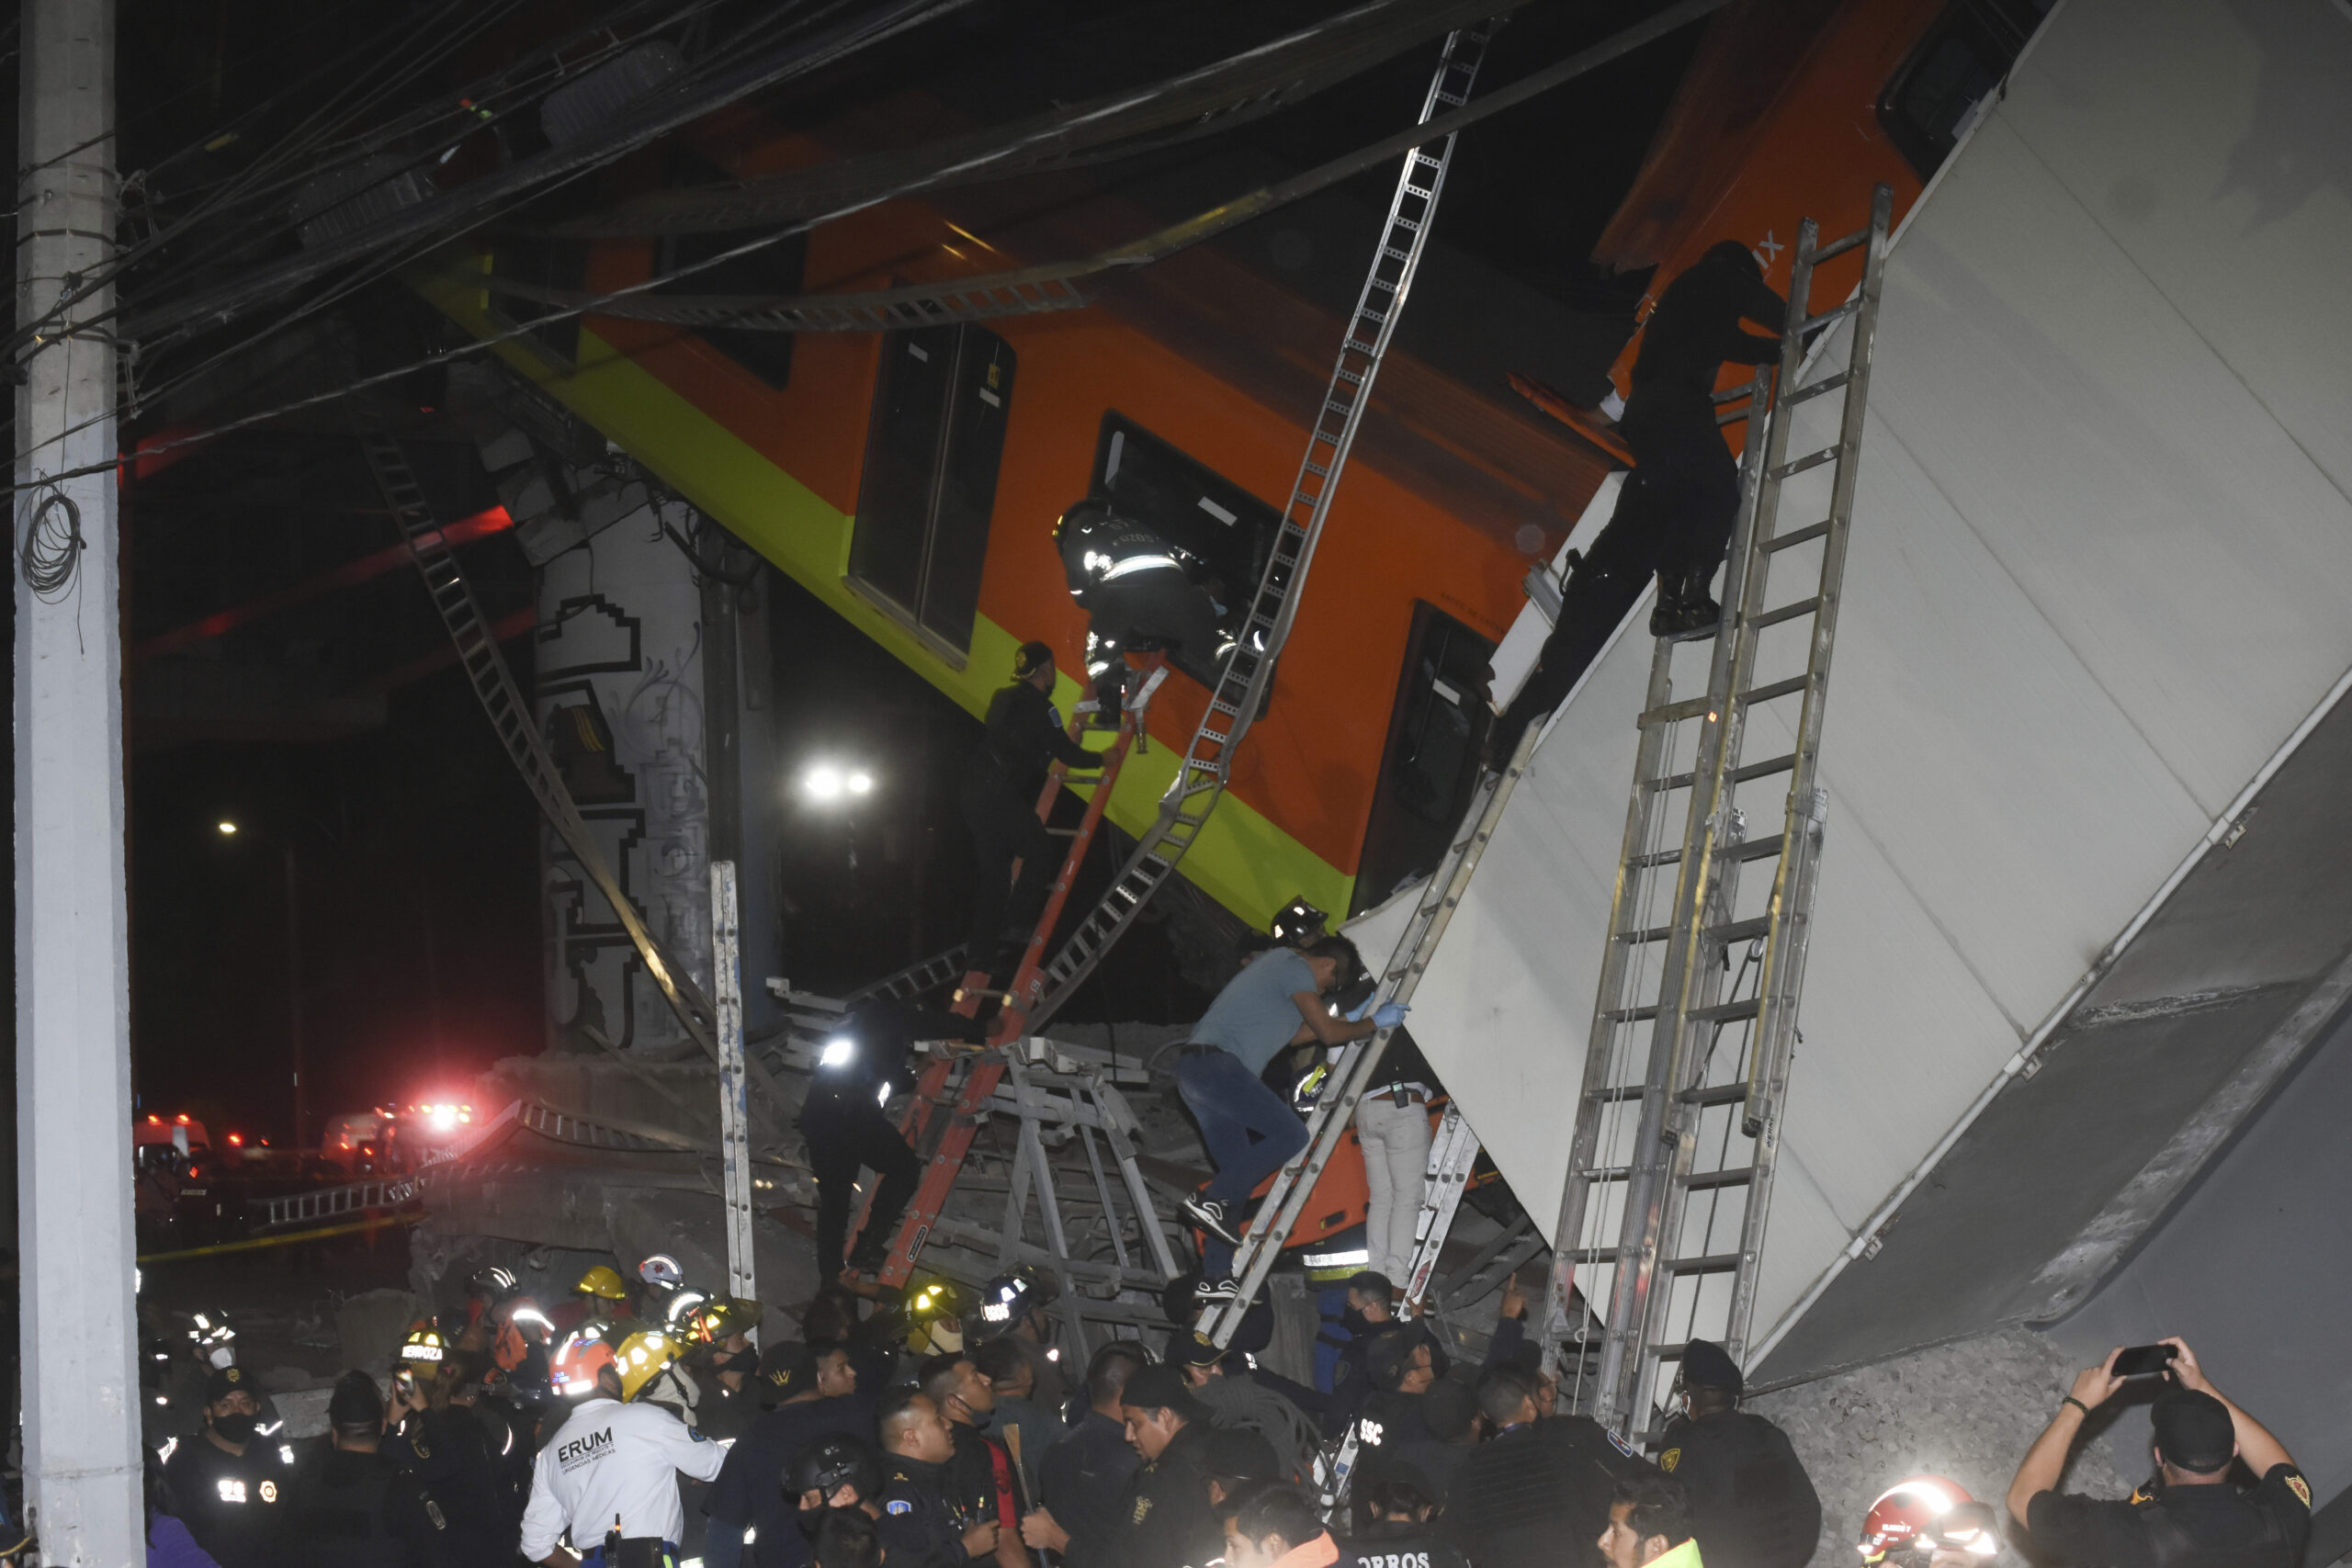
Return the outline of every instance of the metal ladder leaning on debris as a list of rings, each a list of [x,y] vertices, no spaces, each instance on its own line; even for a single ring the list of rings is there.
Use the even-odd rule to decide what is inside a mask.
[[[1826,797],[1815,780],[1852,510],[1892,203],[1878,186],[1869,227],[1824,246],[1811,219],[1801,225],[1775,391],[1761,370],[1723,423],[1747,419],[1741,507],[1730,548],[1722,627],[1713,642],[1679,645],[1708,653],[1705,690],[1684,699],[1673,694],[1674,643],[1657,644],[1639,728],[1636,765],[1543,1320],[1545,1359],[1579,1410],[1631,1441],[1644,1441],[1656,1416],[1662,1371],[1693,1337],[1719,1339],[1737,1360],[1747,1348],[1814,902]],[[1816,265],[1859,247],[1864,254],[1861,285],[1843,305],[1808,315]],[[1737,786],[1788,774],[1784,821],[1770,836],[1747,839]],[[1799,405],[1843,389],[1838,438],[1792,460],[1787,454]],[[1779,520],[1789,479],[1833,465],[1824,514],[1783,532]],[[1850,319],[1845,363],[1801,385],[1806,336]],[[1772,603],[1772,568],[1799,567],[1809,556],[1817,570],[1800,597]],[[1745,944],[1761,963],[1746,965],[1728,999],[1722,982],[1732,951]],[[1762,897],[1753,876],[1742,898],[1740,868],[1770,859],[1777,867]],[[1764,761],[1744,761],[1744,742],[1758,728],[1776,738]],[[1585,1302],[1602,1303],[1597,1358]]]
[[[717,1012],[692,978],[650,931],[610,870],[550,755],[528,702],[523,697],[468,581],[398,440],[385,434],[362,437],[366,458],[456,649],[460,666],[500,740],[542,811],[605,899],[685,1032],[716,1066],[721,1057],[714,1034]],[[793,1107],[763,1064],[746,1063],[751,1080],[766,1097],[772,1131],[778,1131]]]
[[[1230,1303],[1212,1303],[1197,1325],[1219,1346],[1227,1344],[1278,1258],[1304,1205],[1345,1134],[1393,1036],[1394,1027],[1383,1027],[1365,1039],[1344,1046],[1309,1117],[1306,1148],[1277,1173],[1235,1253],[1236,1294]],[[1437,873],[1430,877],[1382,974],[1378,999],[1408,1004],[1442,942],[1540,738],[1541,727],[1530,725],[1502,772],[1481,776],[1461,836],[1453,842]],[[1476,1141],[1471,1137],[1468,1157],[1475,1157]]]
[[[1058,1010],[1170,877],[1200,832],[1228,783],[1233,758],[1267,698],[1333,499],[1423,253],[1454,141],[1449,134],[1434,153],[1420,146],[1407,153],[1377,251],[1346,331],[1272,550],[1236,641],[1221,665],[1214,691],[1152,825],[1145,831],[1104,895],[1031,982],[1012,988],[1027,1029],[1037,1029]],[[1450,33],[1419,117],[1421,122],[1465,104],[1495,22]]]

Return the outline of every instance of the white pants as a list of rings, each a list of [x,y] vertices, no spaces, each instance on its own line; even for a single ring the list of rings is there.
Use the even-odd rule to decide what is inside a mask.
[[[1426,1101],[1415,1101],[1400,1107],[1388,1098],[1366,1096],[1359,1104],[1354,1123],[1363,1146],[1369,1197],[1366,1228],[1367,1267],[1386,1276],[1401,1289],[1414,1252],[1415,1232],[1432,1135]]]

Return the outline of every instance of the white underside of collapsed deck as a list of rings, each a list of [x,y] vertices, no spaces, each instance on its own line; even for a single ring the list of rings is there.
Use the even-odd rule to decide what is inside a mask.
[[[1889,266],[1821,768],[1831,806],[1802,1026],[1754,1323],[1766,1342],[2074,996],[2104,951],[2127,935],[2343,687],[2352,642],[2352,16],[2297,0],[2065,0],[1899,237]],[[1636,627],[1599,660],[1544,741],[1415,1003],[1413,1032],[1532,1214],[1548,1228],[1559,1203],[1652,644]],[[2181,952],[2149,968],[2152,995],[2195,990],[2199,954]],[[1403,900],[1355,924],[1369,957],[1385,953],[1410,905]],[[1791,453],[1828,444],[1837,398],[1802,410]],[[1823,489],[1789,488],[1781,528],[1816,520],[1826,507]],[[1749,789],[1751,831],[1772,831],[1781,792]],[[1786,751],[1786,727],[1758,723],[1747,756]],[[1678,663],[1677,694],[1697,689],[1700,650]]]

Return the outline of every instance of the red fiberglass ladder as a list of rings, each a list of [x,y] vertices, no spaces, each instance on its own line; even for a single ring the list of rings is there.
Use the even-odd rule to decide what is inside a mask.
[[[990,1028],[990,1046],[976,1054],[938,1050],[921,1076],[902,1130],[927,1164],[919,1190],[910,1200],[878,1275],[881,1284],[903,1285],[957,1178],[984,1113],[1004,1072],[1003,1057],[996,1048],[1023,1036],[1027,1023],[1027,1007],[1043,989],[1045,953],[1129,751],[1143,733],[1148,703],[1166,677],[1166,655],[1151,654],[1130,683],[1135,695],[1124,705],[1114,743],[1103,751],[1102,771],[1026,947],[1006,993],[989,991],[989,974],[978,968],[967,973],[952,1004],[955,1013],[974,1018],[985,999],[998,995],[1004,1005]],[[1058,761],[1051,769],[1035,807],[1041,822],[1048,818],[1067,773]],[[1084,715],[1077,713],[1068,731],[1074,739],[1082,732]],[[958,1067],[964,1068],[961,1086],[950,1097],[949,1087]],[[953,1104],[948,1115],[934,1118],[933,1107]]]

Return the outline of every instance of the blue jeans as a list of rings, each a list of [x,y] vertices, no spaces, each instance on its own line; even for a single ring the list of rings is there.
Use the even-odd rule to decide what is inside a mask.
[[[1220,1048],[1181,1055],[1175,1068],[1179,1093],[1198,1124],[1217,1173],[1206,1187],[1206,1196],[1228,1204],[1236,1214],[1256,1186],[1305,1147],[1309,1139],[1304,1123],[1283,1099],[1269,1089],[1233,1054]],[[1234,1249],[1212,1235],[1204,1246],[1204,1267],[1206,1277],[1216,1280],[1229,1271]]]

